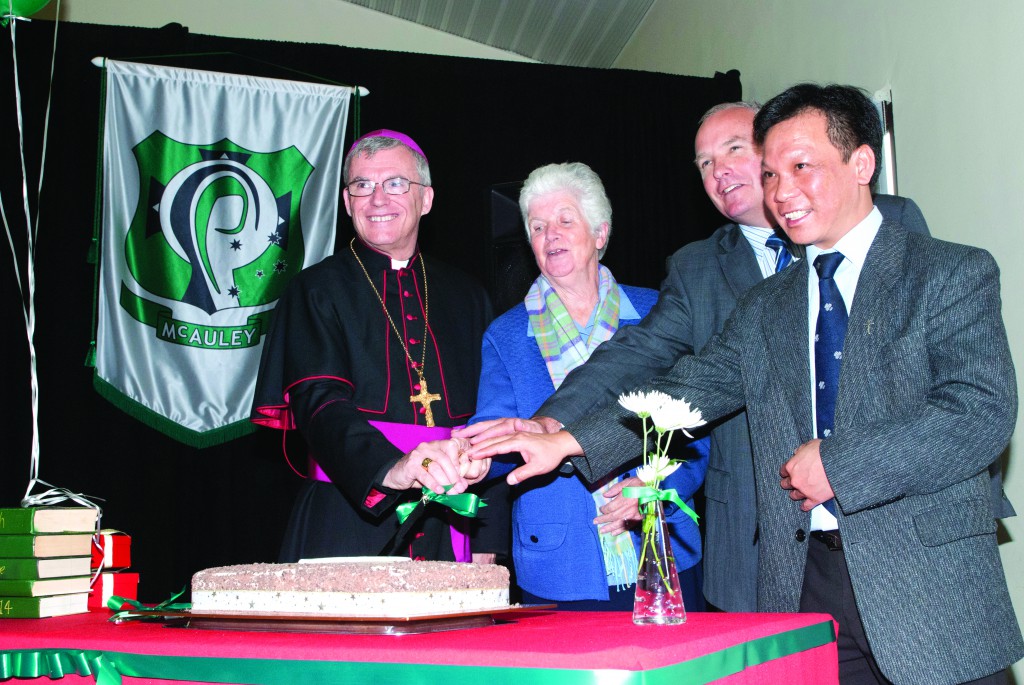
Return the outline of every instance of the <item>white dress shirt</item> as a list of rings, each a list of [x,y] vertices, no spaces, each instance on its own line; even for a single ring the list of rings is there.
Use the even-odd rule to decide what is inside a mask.
[[[766,246],[766,240],[776,232],[771,228],[758,227],[739,225],[741,231],[753,250],[763,279],[775,274],[778,255],[776,251]],[[798,260],[798,254],[791,251],[794,262]]]
[[[816,416],[816,385],[814,352],[815,334],[819,305],[818,275],[812,264],[820,253],[837,251],[843,254],[844,258],[833,277],[842,296],[848,315],[852,309],[857,284],[868,252],[882,222],[882,215],[876,206],[865,218],[848,232],[830,250],[822,250],[812,245],[806,246],[806,258],[811,266],[808,270],[808,324],[811,412],[815,435],[817,435]],[[821,504],[812,509],[811,530],[832,530],[838,527],[837,519]]]

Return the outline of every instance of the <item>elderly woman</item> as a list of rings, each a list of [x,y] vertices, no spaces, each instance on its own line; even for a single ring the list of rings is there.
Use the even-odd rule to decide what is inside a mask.
[[[485,332],[477,411],[471,422],[501,417],[529,417],[555,391],[569,372],[586,361],[597,346],[610,338],[619,327],[638,323],[658,299],[656,290],[619,285],[607,268],[600,264],[611,233],[611,207],[599,176],[584,163],[545,165],[533,171],[524,184],[519,202],[527,233],[540,273],[522,302],[495,320]],[[560,608],[578,610],[631,610],[638,562],[638,500],[621,497],[622,487],[642,484],[629,470],[596,484],[587,484],[577,476],[558,475],[513,487],[513,563],[524,603],[558,602]],[[698,562],[701,555],[699,529],[685,514],[669,504],[673,544],[687,608],[703,609]],[[683,499],[690,499],[702,482],[707,462],[706,440],[689,445],[686,463],[664,482],[665,488],[675,488]],[[493,461],[488,477],[496,477],[512,470],[514,463]]]

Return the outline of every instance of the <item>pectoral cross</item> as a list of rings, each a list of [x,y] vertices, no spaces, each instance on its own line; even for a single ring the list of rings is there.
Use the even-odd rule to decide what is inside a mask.
[[[428,392],[427,382],[422,372],[419,372],[420,390],[418,394],[409,396],[410,402],[420,404],[425,410],[425,419],[427,427],[434,427],[435,425],[431,408],[430,403],[441,399],[440,395],[436,393],[432,394]]]

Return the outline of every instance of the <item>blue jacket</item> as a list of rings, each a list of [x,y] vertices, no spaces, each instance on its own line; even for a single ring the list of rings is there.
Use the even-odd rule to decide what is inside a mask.
[[[559,601],[608,600],[608,584],[597,527],[592,523],[596,513],[591,491],[578,476],[561,476],[554,474],[513,487],[513,560],[519,586],[536,596]],[[477,412],[470,423],[501,417],[530,417],[555,390],[531,331],[525,305],[519,304],[492,322],[483,338],[482,371],[478,394]],[[681,571],[698,563],[702,555],[698,526],[673,504],[665,503],[677,565]],[[702,484],[708,459],[708,441],[706,437],[688,445],[685,463],[663,483],[663,488],[674,488],[692,507],[692,495]],[[657,291],[620,285],[620,326],[637,324],[657,301]],[[492,478],[509,473],[516,463],[495,460],[489,474]],[[639,556],[639,534],[633,530],[634,545]],[[639,464],[639,457],[628,466],[632,469]]]

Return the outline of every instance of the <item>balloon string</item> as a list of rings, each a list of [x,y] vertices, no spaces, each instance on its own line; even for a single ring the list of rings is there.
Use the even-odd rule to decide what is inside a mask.
[[[9,22],[12,48],[12,60],[16,110],[19,138],[19,155],[22,173],[22,196],[26,227],[26,271],[27,297],[22,287],[21,276],[10,230],[5,221],[19,288],[22,300],[29,349],[32,427],[30,479],[30,488],[38,474],[39,443],[38,428],[38,384],[37,361],[34,344],[34,329],[35,319],[34,296],[35,285],[34,272],[34,241],[28,195],[27,176],[24,147],[24,127],[17,55],[16,32],[17,21],[13,16]],[[13,0],[9,0],[8,4],[13,15]]]
[[[38,478],[39,472],[39,434],[38,425],[39,403],[39,387],[36,349],[34,343],[35,321],[35,277],[34,264],[35,244],[39,223],[39,211],[33,223],[29,199],[27,166],[25,160],[25,134],[17,55],[16,28],[18,17],[13,16],[13,0],[8,0],[9,18],[12,52],[13,79],[19,138],[19,156],[22,173],[22,195],[26,232],[25,282],[27,293],[22,286],[22,276],[15,244],[6,211],[0,198],[0,209],[11,253],[20,296],[22,301],[29,353],[30,393],[32,424],[30,479],[26,494],[27,499]],[[58,0],[51,63],[50,79],[47,96],[47,105],[44,123],[37,200],[37,206],[41,198],[48,134],[48,126],[52,103],[52,86],[55,67],[60,4]]]
[[[35,221],[34,234],[37,239],[41,209],[41,200],[45,166],[49,123],[52,104],[52,98],[57,46],[60,10],[60,0],[57,0],[55,12],[53,43],[51,59],[51,65],[46,110],[43,123],[43,133],[37,194],[37,210]]]
[[[26,228],[28,240],[28,266],[34,266],[34,234],[32,227],[31,214],[28,193],[28,177],[25,159],[25,137],[22,100],[20,86],[17,56],[15,21],[11,21],[12,61],[14,68],[14,79],[17,119],[19,134],[19,156],[22,173],[22,195],[24,215],[26,220]],[[29,307],[31,307],[34,290],[34,268],[26,268],[26,276],[28,280],[29,298]]]
[[[50,484],[41,480],[36,480],[33,484],[43,486],[49,489],[33,495],[27,495],[21,502],[21,507],[33,507],[56,506],[67,502],[71,502],[80,506],[96,509],[98,513],[97,532],[101,529],[102,508],[92,500],[105,501],[102,498],[82,493],[77,493]]]
[[[51,64],[46,111],[44,116],[42,144],[39,168],[39,176],[37,190],[37,208],[34,225],[31,229],[32,237],[28,258],[27,276],[29,281],[30,293],[28,304],[30,325],[28,331],[28,338],[30,354],[30,364],[32,415],[32,441],[30,463],[30,478],[26,491],[27,499],[39,477],[40,459],[39,430],[38,423],[39,388],[36,351],[34,343],[35,309],[34,295],[35,289],[34,255],[38,240],[38,234],[42,203],[41,202],[48,136],[48,130],[52,103],[53,83],[55,68],[60,7],[60,0],[57,0],[56,7]],[[27,173],[24,169],[24,144],[22,138],[22,155],[23,173],[27,180]],[[27,217],[28,205],[27,182],[25,188],[25,204]],[[21,111],[19,104],[19,126]]]
[[[11,35],[12,51],[13,82],[15,90],[15,96],[18,103],[17,112],[19,124],[19,133],[21,128],[20,123],[21,118],[20,101],[20,89],[18,83],[18,72],[15,45],[16,47],[15,34],[16,22],[13,16],[13,0],[8,0],[7,4],[9,9],[8,20]],[[11,250],[11,254],[18,287],[24,309],[24,295],[19,263],[8,218],[1,197],[0,199],[0,216],[2,216],[6,235]],[[28,330],[27,311],[22,311],[26,319],[26,327]]]

